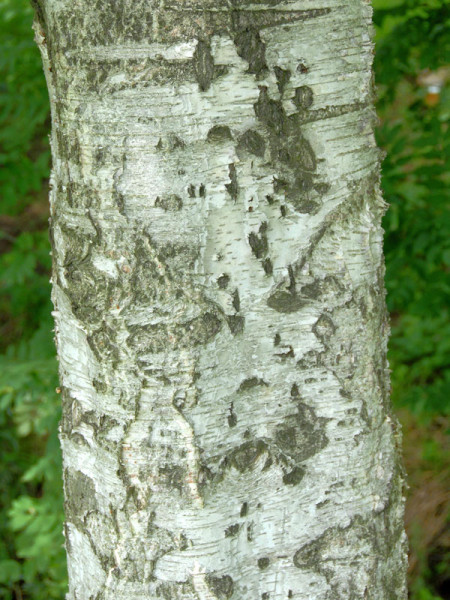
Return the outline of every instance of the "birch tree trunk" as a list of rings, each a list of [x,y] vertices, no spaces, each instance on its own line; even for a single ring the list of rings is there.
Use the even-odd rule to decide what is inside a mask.
[[[405,577],[406,551],[397,425],[390,411],[386,346],[388,327],[384,296],[381,217],[386,207],[379,193],[380,157],[373,136],[371,9],[368,0],[36,0],[35,35],[42,54],[52,107],[51,231],[53,243],[53,296],[63,407],[60,435],[63,453],[70,600],[166,599],[171,600],[397,600],[406,598]]]

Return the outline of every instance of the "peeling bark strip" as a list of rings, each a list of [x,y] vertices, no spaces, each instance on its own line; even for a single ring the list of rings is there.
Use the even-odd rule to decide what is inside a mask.
[[[402,484],[396,422],[390,413],[386,344],[388,328],[384,298],[381,219],[385,206],[379,195],[379,154],[374,144],[371,75],[370,6],[366,0],[52,0],[36,0],[35,30],[46,73],[52,109],[51,231],[53,242],[53,297],[63,405],[60,435],[63,450],[66,509],[66,541],[70,579],[69,600],[283,600],[398,600],[406,598]]]

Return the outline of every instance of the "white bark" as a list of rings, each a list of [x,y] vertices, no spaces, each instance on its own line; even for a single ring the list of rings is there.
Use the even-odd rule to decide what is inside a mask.
[[[52,107],[51,225],[54,250],[53,293],[63,404],[61,429],[66,501],[66,537],[70,582],[69,599],[274,600],[398,600],[406,597],[402,475],[398,460],[396,424],[389,410],[386,346],[388,327],[384,300],[381,217],[385,207],[379,192],[379,153],[374,143],[371,74],[370,6],[366,0],[257,0],[251,2],[232,0],[36,0],[36,37],[43,56]]]

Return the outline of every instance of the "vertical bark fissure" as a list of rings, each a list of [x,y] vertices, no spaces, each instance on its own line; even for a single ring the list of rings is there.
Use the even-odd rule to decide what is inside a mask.
[[[370,6],[366,0],[257,0],[250,2],[199,0],[78,0],[39,0],[35,28],[46,72],[52,109],[51,224],[53,245],[53,297],[63,403],[60,437],[63,451],[70,600],[143,599],[198,600],[247,599],[388,600],[406,598],[402,484],[396,422],[390,411],[386,348],[388,327],[384,297],[381,218],[385,208],[379,192],[379,153],[374,143],[371,74]]]

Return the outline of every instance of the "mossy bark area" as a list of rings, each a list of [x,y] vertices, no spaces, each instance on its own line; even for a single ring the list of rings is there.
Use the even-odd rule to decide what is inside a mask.
[[[53,296],[63,404],[61,428],[67,521],[65,529],[70,579],[68,599],[273,600],[397,600],[406,598],[402,484],[395,419],[390,414],[386,344],[388,329],[384,297],[381,217],[385,208],[379,193],[379,153],[374,144],[371,76],[370,5],[364,0],[233,1],[207,0],[37,0],[35,29],[46,72],[52,108],[51,230],[53,243]]]

